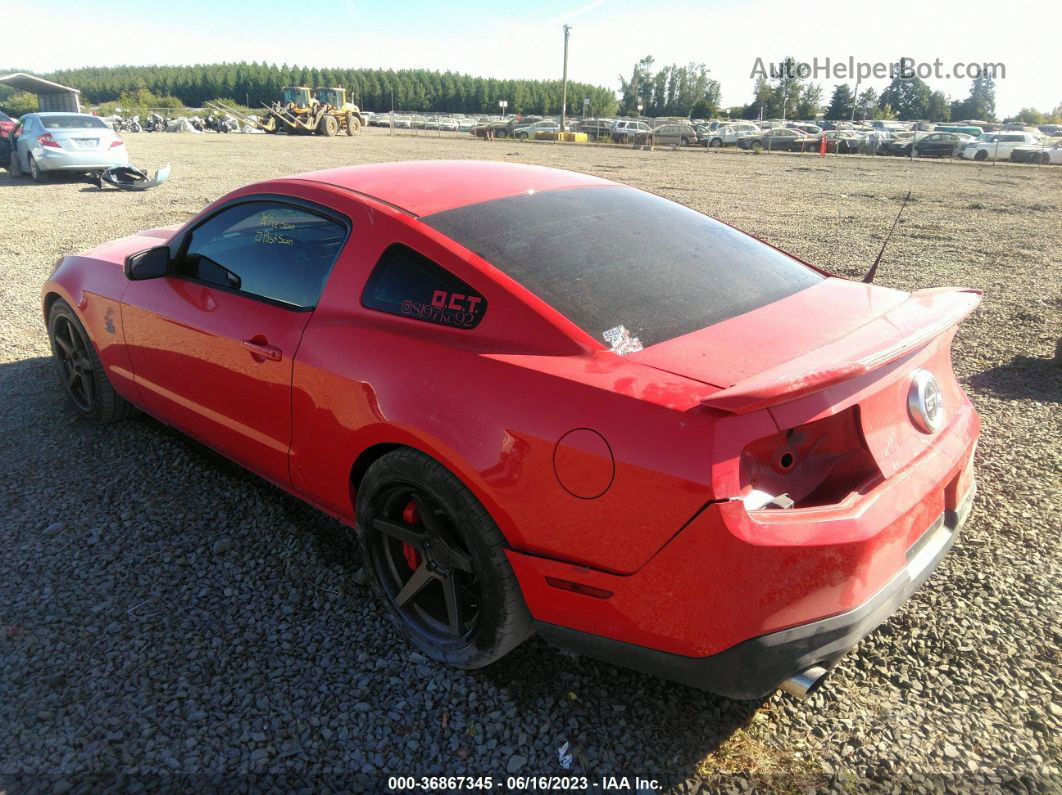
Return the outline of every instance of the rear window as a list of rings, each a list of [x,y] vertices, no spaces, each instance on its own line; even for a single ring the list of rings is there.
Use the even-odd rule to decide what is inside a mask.
[[[86,115],[61,115],[57,116],[42,116],[38,117],[43,126],[48,130],[107,128],[107,125],[97,117]]]
[[[520,195],[446,211],[420,219],[472,251],[530,290],[600,342],[605,332],[622,325],[646,347],[745,313],[809,287],[825,277],[769,246],[718,221],[660,197],[630,188],[618,186],[559,190]]]

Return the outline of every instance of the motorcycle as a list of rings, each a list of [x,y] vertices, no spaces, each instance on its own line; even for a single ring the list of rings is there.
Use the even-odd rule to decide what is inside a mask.
[[[142,131],[138,115],[125,118],[118,118],[112,125],[115,132],[131,132],[138,133]]]
[[[144,130],[148,132],[164,132],[167,128],[167,120],[160,115],[153,112],[147,119],[143,127]]]
[[[228,133],[237,127],[228,117],[211,114],[207,120],[207,129],[211,130],[218,133]]]

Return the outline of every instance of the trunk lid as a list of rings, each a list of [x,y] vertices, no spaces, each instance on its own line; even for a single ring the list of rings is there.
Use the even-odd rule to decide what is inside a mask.
[[[833,278],[751,312],[632,354],[628,359],[720,388],[701,401],[703,406],[736,415],[767,409],[781,430],[794,428],[852,409],[857,413],[861,434],[883,476],[889,477],[920,454],[937,436],[917,429],[909,413],[908,402],[914,370],[927,369],[936,377],[945,410],[944,424],[965,399],[951,369],[950,345],[956,326],[980,301],[980,291],[949,288],[905,292]]]
[[[720,388],[704,404],[730,413],[745,413],[803,396],[885,365],[926,344],[957,323],[981,300],[979,291],[945,288],[910,293],[831,277],[811,287],[760,308],[629,355],[630,360]]]
[[[103,128],[94,127],[90,128],[73,129],[67,128],[50,129],[47,131],[62,149],[77,151],[95,151],[109,146],[116,136],[112,130]]]

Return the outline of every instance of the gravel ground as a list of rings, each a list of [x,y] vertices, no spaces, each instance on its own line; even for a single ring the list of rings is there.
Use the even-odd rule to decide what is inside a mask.
[[[135,163],[152,168],[172,161],[171,183],[147,194],[100,193],[74,181],[37,185],[0,175],[0,506],[0,791],[94,789],[116,776],[123,787],[259,787],[385,790],[388,775],[558,773],[558,747],[569,742],[577,773],[646,777],[682,792],[715,787],[1046,791],[1060,789],[1059,562],[1062,370],[1050,363],[1062,316],[1062,168],[858,158],[628,150],[386,135],[369,129],[356,140],[254,136],[128,135]],[[508,159],[571,168],[628,182],[705,211],[838,272],[859,276],[872,260],[905,192],[914,196],[879,271],[879,283],[905,288],[955,284],[984,288],[985,301],[956,337],[954,365],[985,422],[979,453],[980,496],[964,534],[936,575],[901,612],[848,656],[822,691],[804,704],[779,694],[762,702],[732,702],[597,662],[562,655],[534,639],[492,669],[469,674],[445,670],[422,659],[396,637],[359,576],[360,563],[343,527],[147,418],[100,430],[75,420],[54,380],[37,294],[56,257],[144,228],[182,221],[209,201],[248,181],[340,164],[429,157]]]

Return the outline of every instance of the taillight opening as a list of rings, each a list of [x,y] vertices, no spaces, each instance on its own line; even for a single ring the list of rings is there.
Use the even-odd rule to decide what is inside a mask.
[[[59,143],[54,138],[50,133],[45,133],[38,137],[39,144],[43,147],[46,147],[60,149],[61,147]]]
[[[115,139],[110,145],[112,149],[117,147],[124,146],[124,141],[120,138]]]
[[[863,437],[857,405],[837,414],[760,439],[748,445],[742,452],[740,462],[740,478],[743,493],[755,490],[773,495],[788,495],[796,508],[819,507],[842,502],[854,493],[863,493],[881,478],[881,473]]]

